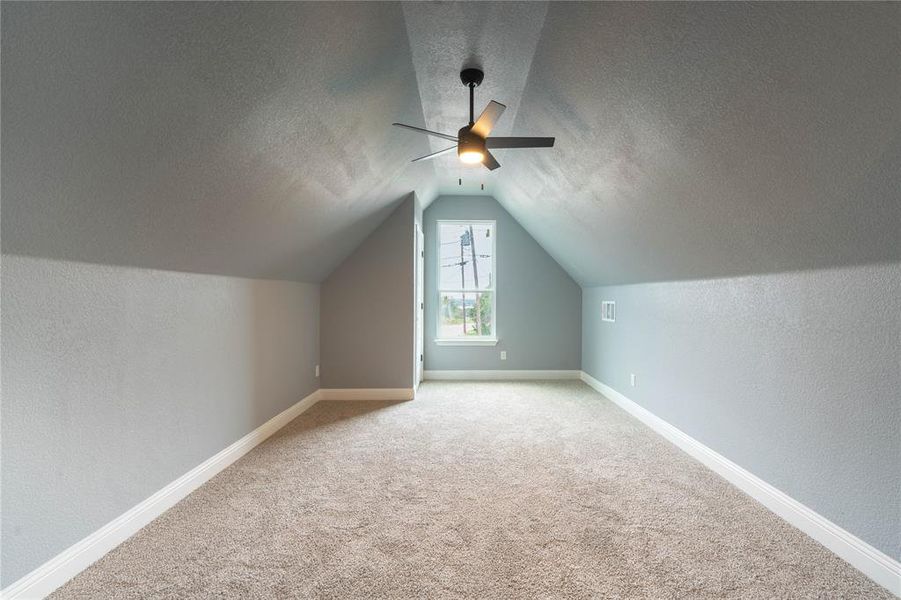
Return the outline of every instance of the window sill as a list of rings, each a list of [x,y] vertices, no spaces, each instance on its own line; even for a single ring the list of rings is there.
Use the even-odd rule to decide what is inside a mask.
[[[434,341],[436,345],[443,346],[496,346],[499,341],[495,338],[481,338],[477,339],[435,339]]]

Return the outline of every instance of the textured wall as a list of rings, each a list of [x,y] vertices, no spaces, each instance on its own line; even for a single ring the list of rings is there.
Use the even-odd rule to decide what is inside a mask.
[[[901,558],[901,276],[901,263],[724,279],[592,288],[583,290],[583,369],[680,429],[896,559]],[[600,321],[601,300],[616,300],[616,323]],[[630,387],[630,372],[637,375],[636,387]]]
[[[414,239],[415,199],[411,193],[396,209],[322,284],[321,323],[321,379],[323,388],[411,388],[413,383],[414,327]]]
[[[438,199],[424,211],[425,241],[425,368],[431,370],[478,369],[580,369],[580,317],[581,289],[569,276],[519,224],[492,197],[445,196]],[[497,224],[496,252],[497,268],[496,333],[499,345],[492,347],[457,346],[437,346],[434,342],[437,330],[437,221],[442,219],[459,220],[471,219],[495,220]],[[502,362],[498,356],[501,350],[508,351],[508,359]]]
[[[319,387],[313,373],[318,357],[318,285],[131,269],[3,255],[2,260],[2,501],[2,577],[0,585],[4,587],[94,531]]]

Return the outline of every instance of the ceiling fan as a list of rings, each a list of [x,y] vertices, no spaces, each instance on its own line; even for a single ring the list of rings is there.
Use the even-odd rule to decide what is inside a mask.
[[[474,88],[481,84],[484,74],[479,68],[467,68],[460,72],[461,81],[469,88],[469,124],[461,128],[455,136],[400,123],[393,123],[392,125],[454,142],[456,145],[415,159],[411,162],[428,160],[456,150],[459,158],[462,162],[472,164],[481,163],[491,171],[501,166],[488,150],[499,148],[532,148],[553,147],[555,138],[551,137],[487,137],[507,107],[492,99],[477,119],[473,119]]]

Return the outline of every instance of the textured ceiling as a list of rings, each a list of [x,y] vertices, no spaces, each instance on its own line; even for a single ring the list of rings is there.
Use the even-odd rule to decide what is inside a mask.
[[[712,277],[824,267],[901,259],[901,3],[650,3],[550,4],[514,128],[558,136],[554,152],[508,150],[499,160],[505,167],[496,197],[582,285]]]
[[[319,281],[325,276],[412,190],[427,203],[438,193],[492,193],[581,284],[597,284],[721,276],[898,260],[901,249],[901,4],[821,3],[439,3],[2,3],[2,240],[4,252],[211,273]],[[453,133],[467,121],[467,96],[457,74],[465,65],[481,65],[487,78],[476,94],[476,111],[493,98],[508,106],[496,134],[557,136],[553,150],[497,150],[500,171],[463,167],[452,157],[411,165],[409,159],[447,146],[388,125],[395,120]]]
[[[429,151],[428,141],[390,127],[391,121],[423,119],[400,5],[391,4],[295,3],[2,3],[2,239],[4,252],[196,272],[320,281],[411,191],[418,188],[428,195],[432,165],[408,165],[409,158]]]

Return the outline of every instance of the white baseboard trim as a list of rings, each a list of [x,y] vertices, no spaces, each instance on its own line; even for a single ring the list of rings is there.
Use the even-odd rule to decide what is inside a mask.
[[[233,463],[316,403],[320,396],[318,389],[296,404],[274,417],[243,437],[104,526],[75,544],[1,591],[0,598],[7,600],[41,599],[48,595],[116,547],[211,478]]]
[[[364,388],[334,389],[320,389],[320,400],[341,400],[345,401],[366,400],[392,401],[411,400],[414,398],[415,392],[414,388]]]
[[[425,379],[569,379],[578,378],[755,499],[779,516],[817,541],[895,595],[901,598],[901,564],[779,490],[694,439],[603,383],[581,371],[425,371]],[[171,483],[125,513],[1,591],[0,598],[14,600],[44,598],[118,545],[320,400],[408,400],[413,398],[413,388],[332,390],[316,391]]]
[[[581,379],[618,406],[634,416],[671,442],[762,504],[771,511],[815,540],[896,596],[901,597],[901,563],[888,556],[791,497],[701,443],[603,383],[582,371]]]
[[[424,380],[495,380],[499,381],[508,380],[547,380],[580,379],[581,371],[577,370],[425,370],[424,375]]]

